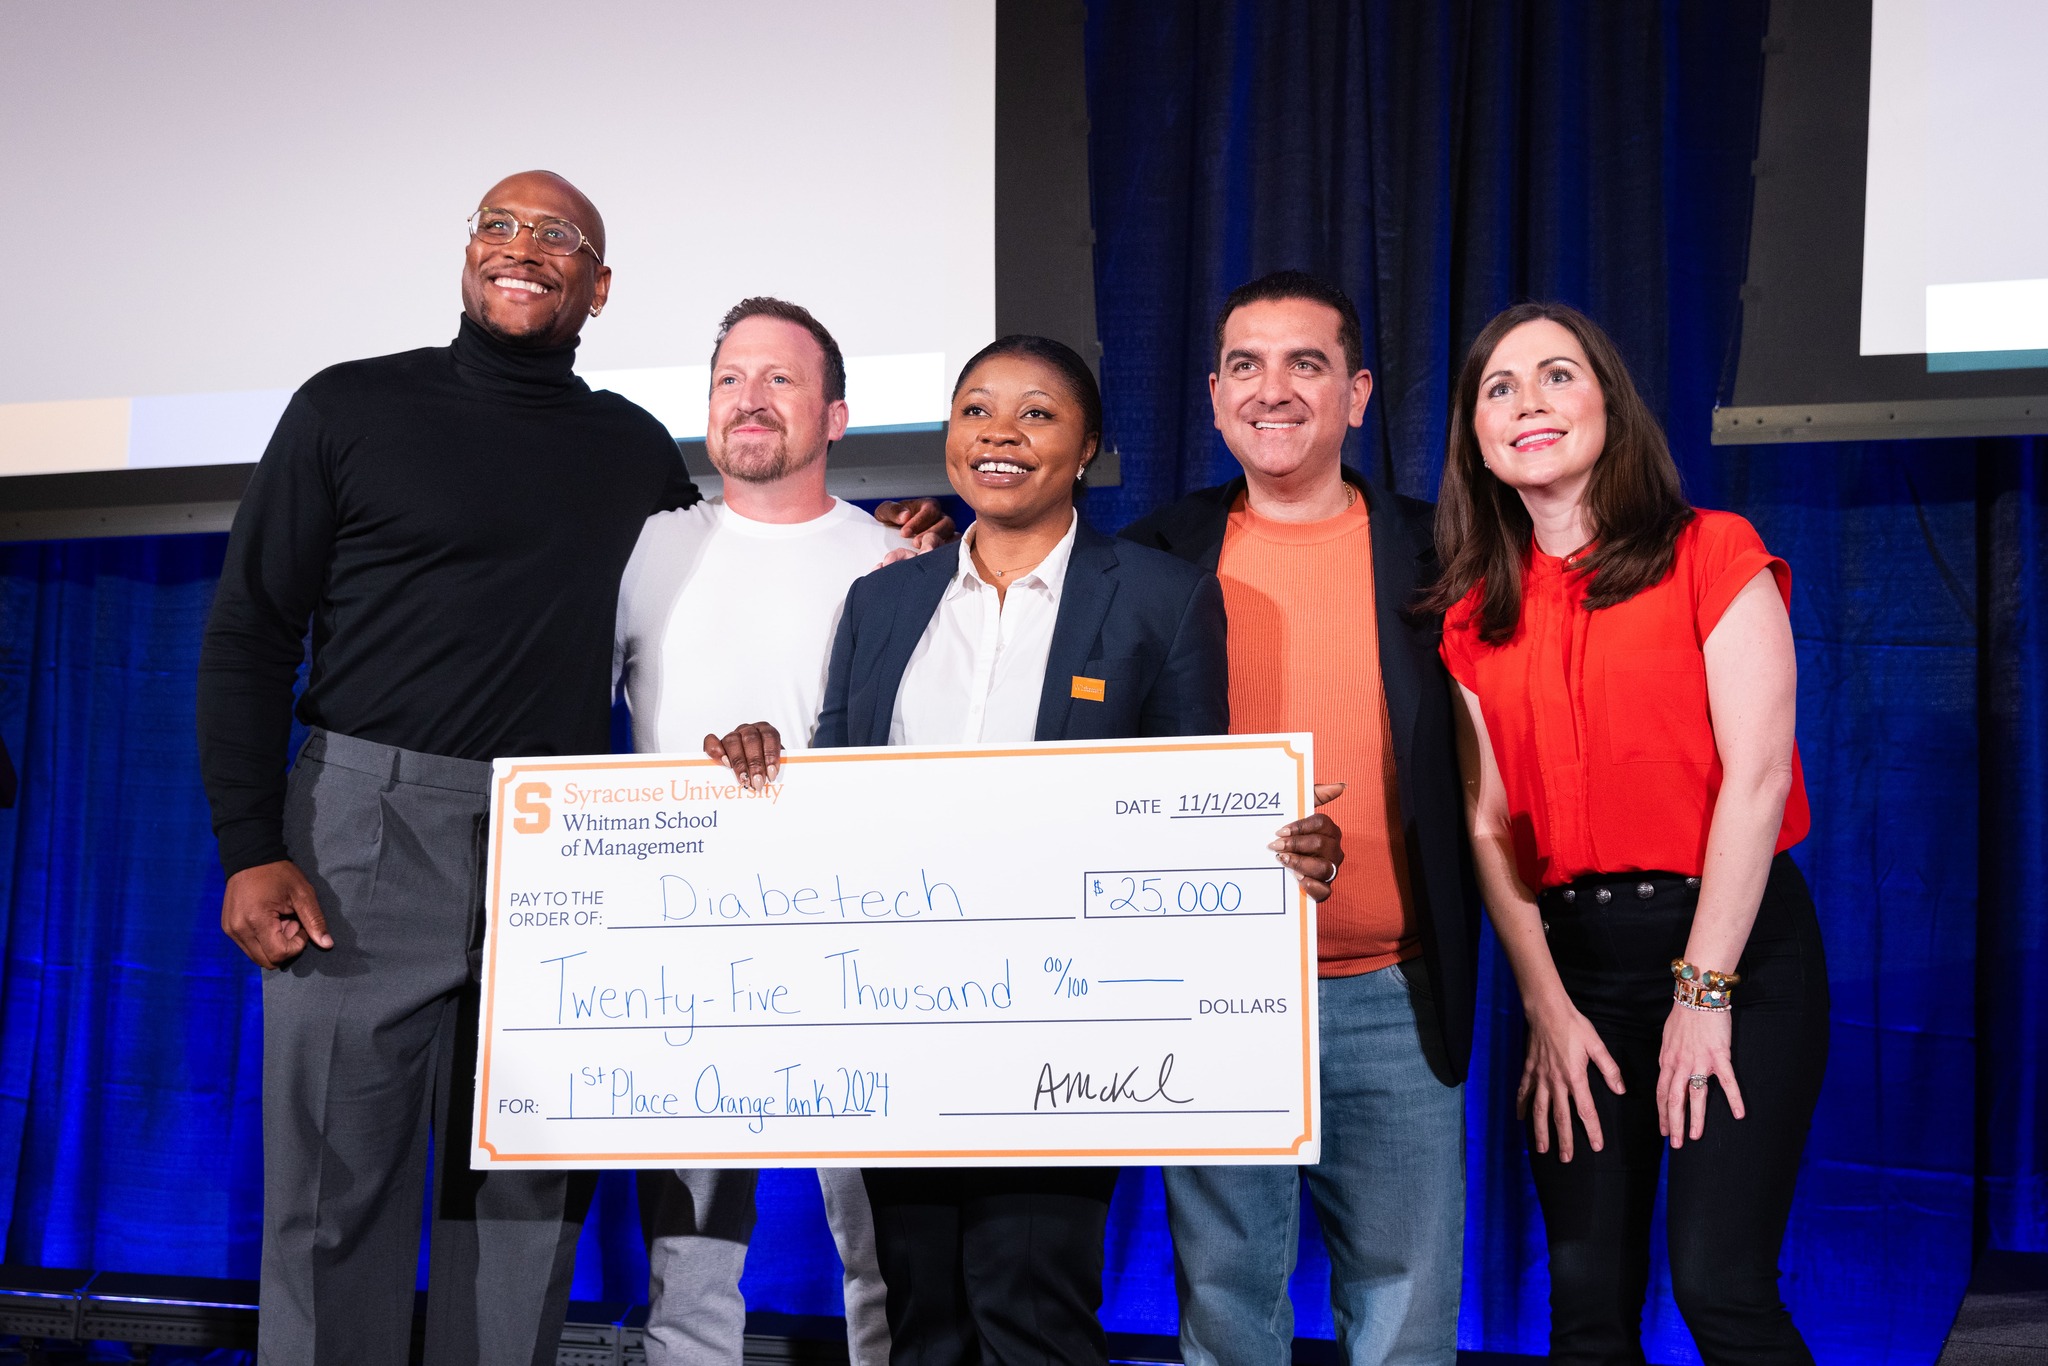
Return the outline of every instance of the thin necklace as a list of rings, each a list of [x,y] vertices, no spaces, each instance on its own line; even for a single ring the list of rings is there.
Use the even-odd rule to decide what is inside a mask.
[[[1002,569],[985,566],[989,573],[1000,579],[1010,574],[1035,567],[1036,564],[1042,562],[1043,556],[1027,564],[1007,569]]]
[[[1007,569],[1000,569],[989,566],[983,560],[983,567],[987,572],[999,579],[1003,578],[1010,574],[1033,568],[1044,559],[1042,554],[1039,558],[1028,563]],[[979,552],[978,545],[971,553],[978,558]]]

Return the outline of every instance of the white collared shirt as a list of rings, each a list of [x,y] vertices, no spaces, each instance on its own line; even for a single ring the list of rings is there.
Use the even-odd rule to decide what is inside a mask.
[[[971,552],[978,527],[970,527],[960,544],[958,568],[907,664],[892,713],[888,742],[897,745],[1028,742],[1035,738],[1041,696],[1063,585],[1078,526],[1078,513],[1062,539],[1034,569],[1011,584],[999,603],[997,590],[976,572]]]

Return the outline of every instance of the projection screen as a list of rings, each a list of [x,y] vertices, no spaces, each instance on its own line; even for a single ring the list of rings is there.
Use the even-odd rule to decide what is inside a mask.
[[[0,46],[0,180],[35,231],[34,268],[18,271],[0,357],[0,536],[221,528],[293,387],[335,361],[447,342],[456,329],[465,219],[487,186],[511,171],[544,166],[575,180],[606,215],[611,304],[585,331],[577,369],[591,385],[626,393],[665,422],[700,475],[710,348],[719,316],[746,294],[775,294],[810,306],[847,352],[852,434],[832,455],[834,491],[857,497],[944,490],[939,433],[954,369],[1005,325],[1032,324],[1094,353],[1078,3],[1036,6],[1029,30],[993,0],[792,0],[770,8],[693,0],[597,0],[585,4],[367,0],[345,6],[280,6],[264,0],[83,0],[62,5],[6,3],[8,41]],[[1005,158],[1038,164],[1066,198],[1013,211],[998,243],[1000,172]]]
[[[2048,6],[2033,0],[1779,0],[1773,7],[1767,53],[1741,345],[1732,389],[1714,415],[1715,443],[2010,434],[2048,431],[2048,209],[2048,179],[2039,174],[2039,149],[2048,143],[2048,103],[2038,97],[2038,65],[2048,46]]]

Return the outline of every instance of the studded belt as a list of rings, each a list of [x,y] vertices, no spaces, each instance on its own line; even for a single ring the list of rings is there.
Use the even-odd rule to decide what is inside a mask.
[[[1588,903],[1603,906],[1616,902],[1669,900],[1675,897],[1691,898],[1696,896],[1700,883],[1699,877],[1665,872],[1650,871],[1588,875],[1563,886],[1543,889],[1538,896],[1538,906],[1547,914]]]

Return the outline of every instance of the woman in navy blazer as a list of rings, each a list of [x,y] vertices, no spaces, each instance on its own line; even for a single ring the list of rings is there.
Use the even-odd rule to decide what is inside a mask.
[[[1072,536],[1031,739],[1042,741],[1224,734],[1229,721],[1223,599],[1216,576],[1169,555],[1105,536],[1077,517],[1073,497],[1098,442],[1099,409],[1092,376],[1080,358],[1057,342],[1011,336],[991,345],[963,370],[960,387],[1006,369],[1020,373],[1017,383],[1033,389],[1064,369],[1025,348],[1056,347],[1073,360],[1064,387],[1087,386],[1053,445],[1041,437],[1019,452],[1009,430],[1034,422],[1031,397],[1016,420],[992,419],[967,427],[987,404],[970,395],[948,441],[948,473],[957,491],[976,511],[978,528],[967,539],[885,568],[854,582],[834,645],[814,747],[889,745],[905,673],[948,589],[961,574],[961,555],[1024,566],[987,572],[1012,579],[1031,570],[1066,535]],[[1031,459],[1031,473],[1020,486],[990,489],[986,483],[1012,475],[977,471],[976,463],[1012,466]],[[1021,505],[1009,520],[1030,539],[1012,553],[996,522],[1005,503]]]
[[[1014,335],[995,342],[969,361],[956,384],[946,443],[948,478],[977,518],[962,541],[872,573],[852,585],[835,642],[815,747],[1226,734],[1228,719],[1224,603],[1215,575],[1162,552],[1103,536],[1078,517],[1074,496],[1100,443],[1101,405],[1094,378],[1081,358],[1058,341]],[[963,1366],[969,1363],[1107,1363],[1106,1338],[1099,1324],[1104,1227],[1117,1168],[867,1169],[896,1364]],[[1319,900],[1342,857],[1336,826],[1324,815],[1283,827],[1272,847]],[[767,778],[780,750],[773,732],[751,725],[705,747],[748,781]]]
[[[1033,739],[1040,741],[1224,734],[1228,718],[1223,602],[1217,578],[1168,555],[1105,536],[1082,521],[1077,522],[1041,689]],[[961,541],[868,575],[852,584],[836,638],[814,748],[891,744],[891,724],[906,669],[946,591],[960,572]]]
[[[1003,730],[997,677],[981,700],[988,723],[965,735],[943,692],[980,681],[982,671],[958,667],[974,652],[972,624],[948,637],[946,613],[976,613],[983,605],[956,599],[999,593],[1001,613],[1046,612],[1046,582],[1061,572],[1054,562],[1064,556],[1030,739],[1057,740],[1220,734],[1228,730],[1224,604],[1216,577],[1164,554],[1110,540],[1077,517],[1073,497],[1099,444],[1100,400],[1086,363],[1060,343],[1013,336],[997,342],[968,362],[956,387],[947,443],[948,479],[978,517],[966,539],[859,579],[849,592],[831,662],[815,746],[881,745],[942,736],[948,740],[1017,739],[1018,702],[1028,702],[1028,656],[1045,628],[1017,627],[1025,677],[1008,679],[1011,729]],[[887,1295],[893,1361],[933,1366],[983,1362],[1107,1362],[1107,1342],[1098,1320],[1107,1210],[1118,1172],[1114,1167],[869,1170],[865,1173]],[[939,716],[919,704],[919,693],[938,697]],[[964,556],[981,583],[963,581]]]

